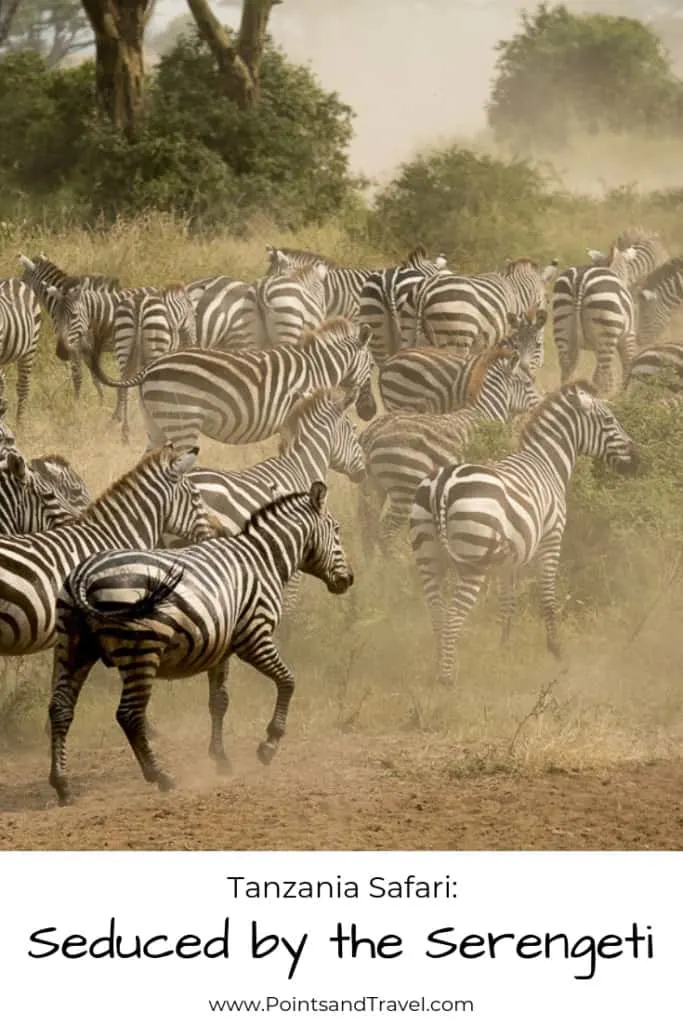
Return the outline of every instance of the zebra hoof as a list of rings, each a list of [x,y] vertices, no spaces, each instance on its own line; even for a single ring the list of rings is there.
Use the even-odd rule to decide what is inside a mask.
[[[66,789],[58,793],[58,802],[60,807],[70,806],[74,802],[72,794]]]
[[[175,783],[172,777],[164,773],[159,773],[157,780],[158,787],[161,792],[168,792],[175,788]]]
[[[262,764],[266,766],[270,764],[272,761],[277,749],[273,744],[267,741],[262,741],[259,745],[257,752],[258,758]]]
[[[233,767],[231,761],[226,757],[216,760],[216,770],[219,775],[224,776],[232,775],[233,771]]]

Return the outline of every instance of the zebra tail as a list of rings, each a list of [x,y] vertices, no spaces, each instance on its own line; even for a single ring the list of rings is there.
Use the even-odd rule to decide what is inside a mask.
[[[143,368],[131,378],[116,380],[108,375],[101,365],[101,359],[105,344],[106,337],[104,332],[98,332],[94,340],[94,344],[91,357],[91,370],[97,380],[109,387],[121,390],[129,389],[140,385],[146,376],[149,366]]]
[[[74,598],[79,609],[87,618],[110,621],[133,621],[144,618],[154,613],[157,608],[173,594],[183,577],[184,573],[184,567],[175,562],[162,577],[155,579],[148,577],[146,593],[134,603],[124,604],[117,608],[112,608],[105,610],[92,605],[88,599],[86,589],[86,580],[82,581],[74,593]]]

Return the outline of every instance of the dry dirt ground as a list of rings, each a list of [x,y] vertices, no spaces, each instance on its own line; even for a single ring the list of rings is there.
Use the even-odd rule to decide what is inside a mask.
[[[133,849],[154,850],[237,849],[352,850],[356,849],[453,850],[507,849],[683,849],[683,760],[632,762],[576,771],[512,771],[478,759],[471,751],[455,759],[440,742],[420,736],[365,736],[286,740],[274,764],[266,770],[256,763],[253,748],[240,740],[233,749],[234,773],[219,780],[204,757],[171,739],[165,746],[176,769],[177,789],[165,796],[143,783],[129,749],[119,746],[72,751],[70,767],[77,801],[70,807],[58,808],[47,780],[47,756],[38,753],[0,755],[0,849]]]

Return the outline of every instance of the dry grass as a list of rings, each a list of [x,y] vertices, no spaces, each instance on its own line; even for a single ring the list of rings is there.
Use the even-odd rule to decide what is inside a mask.
[[[559,671],[545,649],[541,624],[530,598],[522,600],[511,647],[503,653],[499,647],[493,594],[480,602],[462,645],[460,687],[444,693],[433,683],[432,642],[424,604],[407,551],[399,552],[395,561],[361,561],[353,487],[346,479],[332,479],[331,502],[358,565],[357,584],[345,598],[330,598],[315,581],[306,581],[301,607],[285,631],[282,647],[300,682],[292,706],[288,743],[333,734],[344,735],[352,746],[362,735],[410,739],[411,757],[456,775],[507,768],[577,767],[671,755],[683,738],[683,716],[676,628],[683,602],[683,589],[675,582],[635,639],[631,638],[645,607],[667,584],[659,569],[618,606],[566,614],[562,626],[568,657]],[[351,242],[337,225],[296,236],[279,234],[266,227],[247,241],[218,236],[210,241],[192,237],[170,218],[153,217],[133,224],[121,224],[105,235],[77,230],[66,234],[5,228],[0,275],[16,273],[15,254],[44,252],[73,272],[92,270],[116,274],[129,284],[190,280],[216,271],[249,279],[263,271],[266,242],[313,248],[344,262],[381,264],[385,255]],[[145,439],[135,401],[131,415],[132,444],[124,449],[110,420],[114,395],[108,394],[102,408],[86,379],[81,405],[75,406],[65,366],[55,359],[50,331],[45,328],[30,403],[30,421],[19,441],[28,456],[56,449],[69,458],[97,493],[128,469],[144,448]],[[192,760],[203,753],[207,730],[204,680],[160,684],[153,699],[152,714],[167,735],[180,737]],[[14,688],[15,663],[5,671],[5,691],[18,694],[4,734],[29,747],[42,744],[50,659],[49,654],[24,661],[18,668],[22,686]],[[113,718],[117,688],[116,677],[99,667],[84,691],[70,745],[109,748],[122,742]],[[238,664],[229,719],[231,743],[260,738],[273,704],[272,685]],[[632,220],[610,215],[601,223],[554,223],[550,232],[564,261],[589,244],[603,244]],[[229,467],[248,465],[274,452],[274,441],[264,445],[237,449],[206,442],[200,457],[205,464]],[[544,373],[546,386],[556,383],[556,365],[551,345]],[[10,383],[10,411],[15,406]]]

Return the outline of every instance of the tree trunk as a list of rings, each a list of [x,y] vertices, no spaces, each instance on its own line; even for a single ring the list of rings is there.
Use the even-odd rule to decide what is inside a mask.
[[[143,108],[144,88],[144,31],[152,5],[151,0],[82,0],[84,8],[95,33],[96,49],[96,86],[100,107],[117,127],[130,139],[135,137]]]
[[[0,45],[4,44],[9,36],[12,28],[12,23],[22,0],[0,0]]]
[[[211,50],[223,81],[224,93],[242,109],[248,108],[258,100],[259,90],[259,75],[269,17],[273,6],[282,2],[282,0],[243,0],[241,24],[236,42],[229,28],[222,25],[213,13],[208,0],[187,0],[199,32]]]

